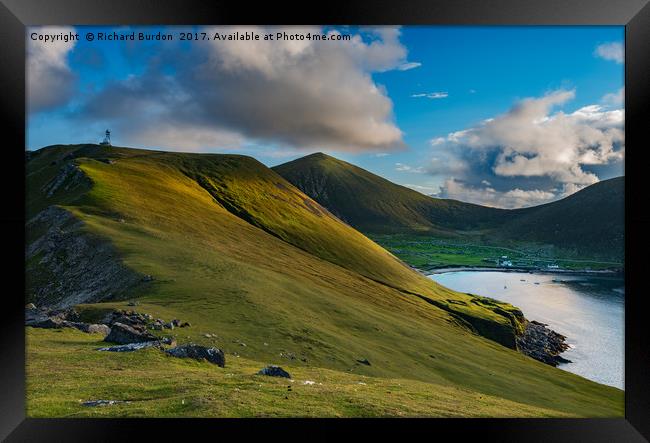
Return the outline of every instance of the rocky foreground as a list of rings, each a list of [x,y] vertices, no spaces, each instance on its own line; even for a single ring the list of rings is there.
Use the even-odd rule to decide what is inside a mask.
[[[30,303],[26,307],[26,326],[41,328],[74,328],[87,333],[102,333],[105,341],[116,345],[99,348],[98,351],[119,352],[130,352],[152,347],[159,348],[171,356],[201,360],[206,360],[222,367],[226,366],[223,350],[191,344],[177,346],[176,341],[173,337],[162,337],[155,335],[153,331],[173,330],[178,327],[183,328],[191,326],[189,322],[182,322],[176,318],[168,322],[161,319],[154,319],[151,315],[130,310],[116,310],[109,313],[98,323],[87,323],[79,321],[79,314],[72,308],[59,309],[39,308]],[[521,353],[546,364],[556,367],[560,364],[571,362],[559,355],[570,347],[566,342],[566,337],[548,328],[546,324],[535,321],[526,321],[523,333],[516,337],[516,347]],[[358,361],[369,366],[368,360]],[[171,350],[166,348],[172,346]]]
[[[58,309],[38,308],[31,303],[26,306],[25,317],[26,326],[49,329],[74,328],[86,333],[99,333],[104,335],[104,341],[115,345],[100,348],[96,351],[109,352],[131,352],[149,348],[158,348],[169,356],[179,358],[189,358],[201,361],[206,361],[224,368],[226,364],[225,354],[223,350],[213,347],[207,347],[190,343],[178,345],[174,337],[156,335],[151,331],[160,331],[166,329],[172,330],[176,327],[184,328],[191,326],[189,322],[182,322],[177,319],[166,322],[161,319],[154,319],[151,315],[140,313],[130,310],[116,310],[109,313],[98,323],[88,323],[80,321],[80,315],[72,308]],[[259,370],[258,375],[290,378],[289,373],[277,366],[269,366]],[[104,404],[98,402],[97,406]]]
[[[518,348],[522,353],[531,357],[537,360],[555,367],[562,363],[569,363],[570,361],[560,356],[561,353],[567,350],[569,346],[566,342],[566,337],[548,328],[546,324],[535,321],[528,321],[525,326],[524,333],[516,339]]]

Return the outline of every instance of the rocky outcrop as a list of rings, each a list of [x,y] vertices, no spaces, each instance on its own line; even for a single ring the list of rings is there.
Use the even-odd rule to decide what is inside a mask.
[[[158,337],[146,331],[144,327],[136,326],[131,326],[116,322],[111,325],[110,332],[103,341],[121,344],[140,343],[150,341],[157,341]]]
[[[163,349],[163,345],[170,345],[175,346],[176,343],[174,338],[167,337],[160,340],[153,341],[149,341],[137,343],[132,343],[121,345],[101,348],[97,349],[98,351],[113,352],[131,352],[147,348],[154,347],[159,349]]]
[[[52,310],[45,308],[37,308],[32,302],[25,307],[25,325],[37,328],[56,329],[67,327],[74,328],[87,333],[100,333],[107,336],[110,332],[110,327],[104,324],[85,323],[79,321],[79,315],[75,310],[70,308],[57,310]]]
[[[87,232],[84,228],[84,224],[65,209],[55,206],[50,206],[27,223],[28,236],[37,236],[29,244],[26,250],[26,268],[28,299],[40,306],[63,308],[78,304],[98,302],[122,297],[129,290],[142,283],[142,276],[125,266],[121,261],[115,249],[109,242]]]
[[[111,333],[111,328],[104,324],[95,324],[79,322],[70,322],[66,321],[62,324],[67,327],[72,327],[86,333],[98,333],[102,334],[106,336]]]
[[[224,352],[220,349],[212,347],[208,348],[208,347],[192,344],[185,344],[187,345],[178,346],[166,351],[168,355],[179,358],[191,358],[197,360],[206,360],[221,367],[225,367],[225,357]]]
[[[565,341],[566,337],[548,328],[546,324],[535,321],[530,321],[526,323],[523,334],[517,337],[517,345],[520,352],[537,360],[555,367],[562,363],[571,362],[559,355],[570,347]]]
[[[281,367],[274,365],[270,365],[257,372],[257,375],[261,375],[270,376],[276,377],[291,378],[291,375]]]
[[[57,175],[44,186],[40,190],[45,194],[47,198],[50,198],[61,188],[66,191],[83,186],[91,186],[91,181],[76,164],[71,162],[63,164]]]

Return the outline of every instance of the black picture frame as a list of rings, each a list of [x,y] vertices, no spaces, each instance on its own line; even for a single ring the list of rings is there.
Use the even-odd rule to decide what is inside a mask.
[[[650,351],[643,300],[648,296],[643,286],[645,250],[650,238],[650,217],[644,207],[647,200],[648,118],[650,102],[650,5],[647,0],[473,0],[347,1],[331,0],[303,5],[225,1],[173,0],[0,0],[0,120],[4,126],[1,177],[4,200],[2,205],[3,261],[3,296],[0,341],[0,438],[9,441],[104,441],[160,438],[188,440],[200,432],[211,438],[242,438],[251,433],[259,433],[262,437],[295,438],[314,440],[348,437],[363,440],[376,433],[392,439],[422,433],[432,439],[461,438],[502,441],[646,441],[650,436]],[[249,420],[211,419],[25,419],[25,354],[24,318],[24,206],[25,86],[25,26],[62,25],[183,24],[300,24],[507,25],[624,25],[626,38],[625,86],[626,174],[625,214],[626,244],[625,359],[625,419],[372,419],[331,420],[327,419]]]

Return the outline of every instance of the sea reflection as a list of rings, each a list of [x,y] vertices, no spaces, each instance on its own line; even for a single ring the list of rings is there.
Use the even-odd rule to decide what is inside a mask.
[[[567,341],[572,347],[561,355],[573,362],[559,366],[560,368],[604,384],[624,389],[624,281],[620,278],[593,276],[573,276],[558,274],[537,274],[514,272],[495,272],[463,271],[432,275],[432,279],[445,286],[458,291],[487,296],[508,302],[521,308],[527,318],[547,323],[551,328],[567,337]]]

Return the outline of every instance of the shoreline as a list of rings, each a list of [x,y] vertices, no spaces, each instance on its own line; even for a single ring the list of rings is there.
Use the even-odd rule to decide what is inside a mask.
[[[536,360],[557,368],[564,364],[573,362],[561,356],[572,347],[567,343],[567,337],[550,328],[549,325],[526,317],[523,311],[525,322],[524,332],[516,337],[517,351]],[[429,278],[434,275],[456,272],[503,272],[537,274],[592,276],[624,277],[624,272],[611,270],[571,270],[519,267],[483,267],[461,266],[447,266],[428,270],[414,269]]]
[[[426,276],[454,272],[517,272],[521,273],[540,274],[580,275],[586,275],[617,276],[624,277],[624,270],[578,270],[556,269],[521,267],[505,267],[455,266],[452,265],[443,267],[424,270],[413,268]]]

